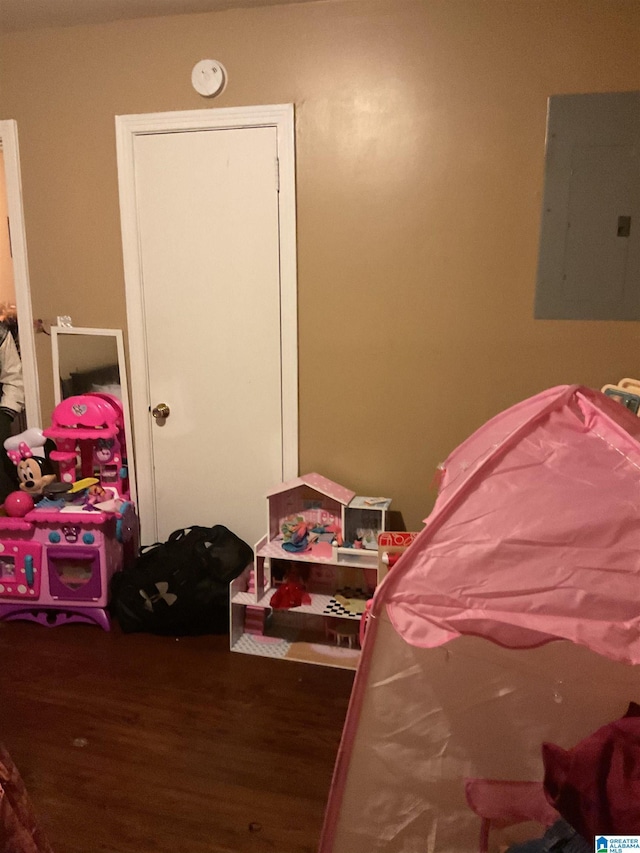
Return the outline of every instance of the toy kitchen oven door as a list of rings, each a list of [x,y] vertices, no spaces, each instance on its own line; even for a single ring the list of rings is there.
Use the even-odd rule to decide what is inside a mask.
[[[31,496],[23,479],[20,491],[8,497],[4,507],[6,514],[0,518],[0,620],[25,619],[52,626],[70,622],[95,623],[108,630],[110,626],[107,610],[110,580],[114,574],[135,558],[138,542],[137,517],[129,493],[125,440],[121,404],[114,396],[96,393],[66,398],[54,409],[51,427],[40,433],[56,445],[48,455],[58,465],[59,475],[44,487],[42,494]],[[22,455],[33,459],[35,452],[23,441],[11,456]],[[26,435],[39,431],[28,430]]]

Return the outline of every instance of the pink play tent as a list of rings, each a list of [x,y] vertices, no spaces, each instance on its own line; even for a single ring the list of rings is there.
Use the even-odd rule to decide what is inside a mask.
[[[542,742],[550,742],[567,748],[624,713],[630,700],[640,701],[640,420],[602,393],[578,386],[561,386],[530,398],[492,419],[454,451],[443,466],[439,496],[425,526],[376,591],[332,785],[320,853],[469,853],[476,850],[497,851],[516,840],[537,837],[556,816],[543,795]]]

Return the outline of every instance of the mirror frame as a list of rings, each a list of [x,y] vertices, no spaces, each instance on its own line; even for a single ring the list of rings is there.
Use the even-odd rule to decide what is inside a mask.
[[[60,352],[58,339],[60,335],[79,335],[101,337],[113,337],[116,342],[121,394],[127,450],[127,465],[129,473],[129,484],[131,499],[137,506],[137,495],[130,405],[123,336],[122,329],[106,329],[87,327],[59,326],[52,326],[50,330],[51,338],[55,405],[59,405],[62,399],[60,376]]]

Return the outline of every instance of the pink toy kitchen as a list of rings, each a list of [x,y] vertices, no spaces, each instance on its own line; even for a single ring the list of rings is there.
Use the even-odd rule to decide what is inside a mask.
[[[54,408],[50,427],[44,430],[30,429],[5,441],[5,450],[17,468],[20,487],[6,498],[0,522],[0,620],[28,620],[50,627],[73,622],[91,623],[109,631],[110,623],[107,607],[111,577],[134,559],[138,545],[138,522],[134,504],[131,500],[122,404],[116,397],[105,393],[89,393],[66,398]]]

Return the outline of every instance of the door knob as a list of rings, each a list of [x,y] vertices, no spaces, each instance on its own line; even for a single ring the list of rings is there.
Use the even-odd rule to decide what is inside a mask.
[[[165,403],[159,403],[152,409],[152,413],[153,417],[157,420],[163,420],[167,418],[170,414],[170,410],[169,406]]]

